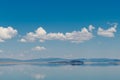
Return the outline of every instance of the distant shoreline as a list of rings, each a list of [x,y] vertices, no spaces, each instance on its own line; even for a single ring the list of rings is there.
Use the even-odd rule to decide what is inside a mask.
[[[46,65],[48,66],[55,65],[57,66],[58,65],[80,65],[91,66],[95,65],[100,66],[115,65],[120,65],[120,60],[118,59],[114,59],[100,58],[96,59],[98,58],[86,59],[69,59],[55,58],[42,58],[38,59],[34,59],[28,60],[24,60],[10,59],[0,59],[0,65],[41,65],[39,66],[43,65],[47,66]]]

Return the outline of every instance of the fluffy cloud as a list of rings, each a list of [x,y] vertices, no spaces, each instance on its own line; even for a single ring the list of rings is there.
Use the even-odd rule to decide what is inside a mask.
[[[93,36],[91,32],[90,32],[85,28],[84,28],[80,31],[74,31],[70,33],[66,33],[65,36],[66,40],[68,40],[72,42],[78,43],[88,40],[92,39]]]
[[[39,42],[44,42],[46,40],[61,40],[68,41],[76,43],[85,42],[83,41],[89,40],[93,38],[93,34],[90,32],[95,28],[91,25],[90,24],[89,29],[85,28],[82,28],[81,31],[78,31],[68,32],[64,34],[65,33],[59,33],[61,32],[55,33],[48,33],[41,27],[40,27],[34,32],[30,32],[26,34],[27,35],[23,37],[20,41],[23,42],[33,42],[37,40],[41,41]]]
[[[93,32],[91,31],[95,29],[96,28],[92,25],[89,25],[89,31]]]
[[[13,38],[17,33],[17,30],[16,30],[11,27],[3,28],[5,27],[0,27],[0,42],[4,42],[5,40]]]
[[[114,37],[114,33],[116,32],[117,24],[114,25],[114,26],[106,30],[105,30],[100,27],[99,26],[97,34],[104,37]]]
[[[47,49],[45,47],[37,46],[31,49],[34,51],[42,51]]]

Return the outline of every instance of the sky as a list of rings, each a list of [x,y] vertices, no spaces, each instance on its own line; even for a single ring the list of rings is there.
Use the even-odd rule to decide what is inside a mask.
[[[120,30],[119,26],[120,20],[120,8],[119,10],[120,5],[120,1],[116,0],[98,0],[100,1],[92,0],[0,0],[0,58],[7,58],[24,59],[45,58],[51,57],[66,58],[116,58],[120,59],[120,51],[119,47],[120,43]]]

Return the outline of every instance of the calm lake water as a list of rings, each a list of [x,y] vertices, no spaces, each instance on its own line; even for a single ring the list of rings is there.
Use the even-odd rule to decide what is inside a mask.
[[[120,80],[120,66],[69,66],[71,65],[64,66],[45,66],[29,65],[14,65],[10,66],[0,66],[0,80]]]

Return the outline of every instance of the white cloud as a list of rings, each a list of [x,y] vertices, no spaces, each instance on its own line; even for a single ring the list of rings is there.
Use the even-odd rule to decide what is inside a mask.
[[[37,40],[41,42],[44,42],[46,40],[61,40],[68,41],[76,43],[85,42],[83,41],[89,40],[93,38],[93,34],[91,32],[94,28],[91,24],[89,27],[89,31],[87,28],[82,28],[82,30],[80,31],[66,32],[65,34],[63,33],[57,32],[59,33],[48,33],[41,27],[40,27],[34,32],[30,32],[26,34],[27,35],[23,37],[20,41],[23,42],[33,42]]]
[[[67,41],[68,40],[75,43],[79,43],[84,41],[92,39],[93,37],[92,33],[87,30],[86,28],[82,28],[82,30],[80,31],[74,31],[70,33],[66,33],[65,36]]]
[[[37,35],[46,35],[47,32],[41,27],[39,28],[35,31]]]
[[[56,33],[48,33],[46,36],[46,40],[65,40],[65,35],[62,33],[58,33],[60,32]]]
[[[13,38],[17,33],[17,30],[16,30],[11,27],[3,28],[5,27],[0,27],[0,42],[4,42],[5,40]]]
[[[46,36],[46,31],[41,27],[39,27],[34,33],[32,32],[27,33],[26,37],[25,35],[24,38],[23,38],[19,41],[24,42],[33,42],[37,39],[40,39],[40,41],[44,41],[44,40]]]
[[[92,25],[89,25],[89,31],[93,32],[92,31],[96,28]]]
[[[106,30],[102,29],[104,28],[99,27],[98,30],[97,34],[104,37],[114,37],[114,33],[118,31],[116,31],[117,25],[116,23],[113,27],[109,28]]]
[[[41,51],[46,50],[46,48],[41,46],[37,46],[31,49],[34,51]]]
[[[20,38],[20,42],[26,42],[26,40],[22,38],[21,40]]]

